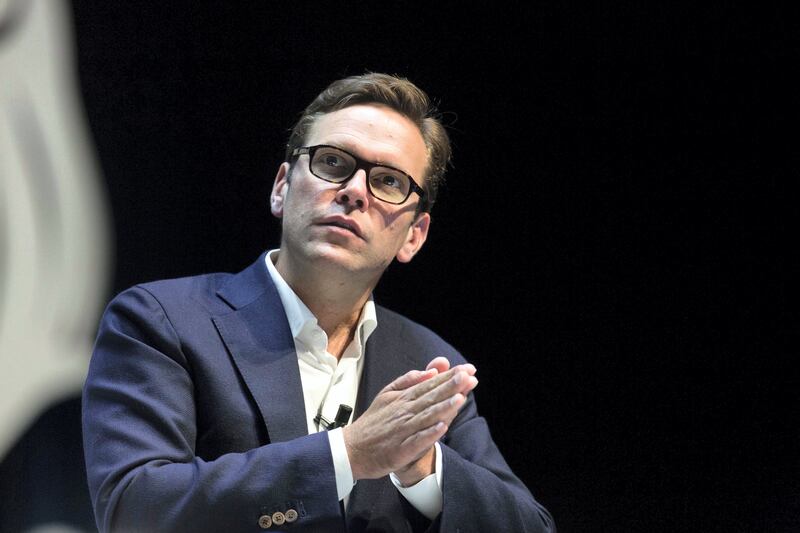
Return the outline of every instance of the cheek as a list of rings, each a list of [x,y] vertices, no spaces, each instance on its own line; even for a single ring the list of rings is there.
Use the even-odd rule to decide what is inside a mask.
[[[404,220],[395,220],[385,227],[384,231],[391,235],[389,240],[393,243],[393,247],[396,248],[400,247],[406,240],[410,227],[409,223]]]
[[[302,216],[313,210],[315,206],[318,206],[327,202],[333,201],[336,192],[322,187],[314,187],[315,184],[305,179],[298,179],[292,183],[289,192],[287,201],[292,207],[294,216]]]

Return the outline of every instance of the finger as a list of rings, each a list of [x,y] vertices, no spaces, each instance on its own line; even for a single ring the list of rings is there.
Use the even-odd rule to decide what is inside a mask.
[[[454,374],[460,371],[466,372],[469,376],[475,375],[477,371],[476,367],[470,363],[466,363],[457,365],[449,369],[450,373]],[[437,360],[435,359],[427,366],[429,367]],[[445,359],[443,358],[436,358],[439,359]],[[442,370],[440,373],[444,373]]]
[[[423,428],[429,427],[439,422],[450,424],[466,401],[466,395],[457,393],[434,404],[430,405],[410,419],[408,422],[409,427],[414,431],[418,431]]]
[[[440,373],[446,372],[450,368],[450,364],[449,360],[444,357],[440,356],[430,361],[425,369],[430,369],[435,368]]]
[[[417,413],[422,411],[428,407],[458,393],[465,395],[475,388],[478,382],[477,378],[468,374],[467,371],[459,367],[455,367],[449,371],[412,388],[407,389],[405,396],[412,398],[412,403],[409,407],[409,411]]]
[[[433,369],[424,371],[414,370],[410,371],[396,379],[385,387],[382,391],[398,391],[405,390],[428,380],[437,375],[437,371]]]
[[[444,383],[454,378],[460,372],[466,372],[469,376],[473,375],[476,371],[475,367],[469,363],[464,365],[459,365],[437,375],[431,379],[428,379],[412,387],[408,387],[408,394],[411,399],[416,399],[435,389]],[[464,379],[460,377],[457,381]]]
[[[407,448],[410,457],[417,457],[422,454],[443,436],[448,431],[448,423],[439,422],[422,429],[407,437],[400,445]]]
[[[466,364],[458,365],[458,367],[459,367],[466,371],[469,375],[475,375],[477,371],[476,367],[470,363],[464,363]]]
[[[475,389],[479,382],[477,378],[473,376],[469,376],[464,382],[459,390],[462,394],[466,395],[469,392]]]
[[[431,378],[439,374],[439,370],[436,368],[426,368],[426,369],[423,373],[423,377],[419,380],[420,384],[421,382]]]

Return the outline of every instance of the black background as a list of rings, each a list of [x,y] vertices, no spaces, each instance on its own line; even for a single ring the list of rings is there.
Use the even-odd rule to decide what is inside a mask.
[[[78,1],[73,4],[82,94],[112,208],[116,260],[112,293],[141,281],[213,271],[239,271],[279,240],[278,225],[267,210],[269,192],[290,128],[305,105],[332,80],[368,70],[404,74],[437,100],[454,143],[453,169],[433,213],[432,233],[422,253],[409,265],[392,265],[376,291],[376,301],[436,330],[476,364],[480,381],[475,398],[509,464],[554,516],[560,531],[797,531],[800,523],[798,375],[790,366],[787,289],[790,262],[789,213],[796,202],[785,184],[798,167],[788,93],[799,50],[788,44],[798,25],[780,9],[657,5],[647,2],[487,4],[451,7],[400,3],[115,3]],[[55,429],[36,426],[0,469],[5,480],[19,475],[50,503],[21,495],[2,504],[9,522],[34,524],[48,514],[86,526],[91,519],[82,477],[76,402],[44,417]],[[44,463],[36,442],[55,439],[72,459]]]

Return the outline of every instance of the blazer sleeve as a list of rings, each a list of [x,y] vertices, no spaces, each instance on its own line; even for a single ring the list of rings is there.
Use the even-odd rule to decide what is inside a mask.
[[[478,415],[473,393],[469,394],[468,400],[441,443],[443,475],[443,510],[430,529],[437,531],[484,532],[482,531],[525,533],[555,532],[554,522],[548,511],[536,501],[528,489],[513,473],[492,439],[485,419]]]
[[[191,363],[184,355],[179,337],[158,301],[145,289],[133,288],[113,299],[102,320],[83,394],[84,450],[90,491],[99,531],[259,531],[260,516],[292,508],[300,515],[291,525],[293,531],[344,531],[329,444],[326,433],[313,434],[290,441],[263,445],[241,453],[228,453],[207,461],[194,454],[197,431]]]

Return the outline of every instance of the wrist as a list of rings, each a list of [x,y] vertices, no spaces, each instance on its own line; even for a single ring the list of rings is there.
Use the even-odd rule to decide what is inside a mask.
[[[345,448],[350,466],[353,481],[355,482],[363,478],[363,473],[359,465],[359,455],[356,449],[351,444],[349,437],[349,432],[350,426],[345,426],[342,431]]]
[[[414,485],[431,474],[435,473],[436,456],[435,449],[433,446],[421,457],[405,467],[394,472],[394,474],[404,487],[409,487]]]

